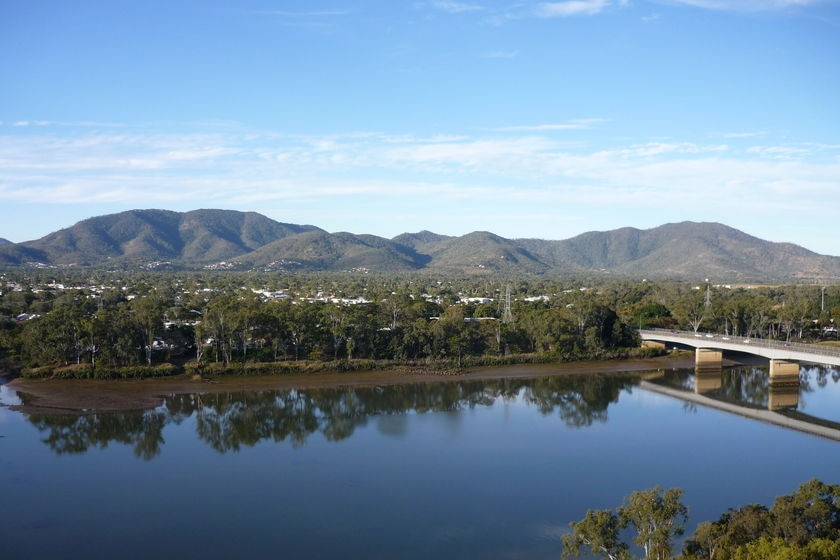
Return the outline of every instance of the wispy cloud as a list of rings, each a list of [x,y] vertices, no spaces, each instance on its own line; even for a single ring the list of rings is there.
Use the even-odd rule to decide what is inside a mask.
[[[22,128],[27,127],[66,127],[89,128],[102,128],[125,127],[126,125],[122,123],[94,121],[59,121],[37,120],[19,120],[7,123],[14,127]],[[3,121],[0,121],[0,126],[4,125]]]
[[[763,136],[768,133],[765,131],[749,131],[747,132],[732,132],[721,134],[725,138],[729,138],[733,139],[742,138],[747,138]]]
[[[459,2],[445,1],[436,1],[431,3],[432,6],[440,10],[450,13],[461,13],[482,11],[484,7],[477,4],[471,4]]]
[[[519,54],[519,50],[514,50],[512,51],[494,51],[486,52],[480,55],[482,58],[501,59],[506,59],[510,60],[516,58]]]
[[[532,215],[553,204],[571,214],[598,216],[600,221],[612,213],[619,226],[630,223],[630,216],[656,216],[656,209],[691,208],[692,217],[738,224],[745,208],[773,223],[776,217],[797,222],[836,196],[836,186],[840,181],[840,146],[807,143],[745,147],[687,141],[618,143],[608,148],[591,149],[575,133],[599,118],[559,123],[499,127],[474,134],[448,134],[422,137],[371,132],[309,136],[224,128],[215,133],[157,133],[135,128],[96,131],[7,128],[0,132],[0,201],[32,203],[121,205],[125,208],[149,204],[150,199],[170,208],[194,207],[197,201],[206,206],[248,209],[294,209],[301,222],[324,224],[328,212],[351,203],[357,208],[375,207],[394,217],[393,228],[415,227],[404,220],[408,208],[426,204],[430,197],[448,202],[421,220],[413,217],[420,229],[453,220],[460,201],[470,200],[477,230],[482,219],[504,206],[520,229],[508,235],[540,235],[531,221],[515,216]],[[352,227],[337,209],[330,222],[354,232]],[[367,233],[364,219],[360,211],[356,231]],[[591,229],[596,223],[572,225]],[[569,131],[559,138],[555,130]]]
[[[569,0],[558,2],[547,2],[537,5],[535,9],[535,14],[539,17],[545,18],[566,17],[585,15],[596,15],[612,5],[611,0]]]
[[[812,6],[824,3],[825,0],[670,0],[671,3],[680,4],[700,8],[725,11],[750,11],[752,12],[782,10],[793,8]]]
[[[291,18],[307,18],[330,17],[344,16],[350,14],[350,10],[340,10],[326,10],[304,11],[271,10],[263,10],[254,12],[263,15],[267,15]]]
[[[595,124],[599,123],[606,122],[606,119],[592,118],[587,119],[577,119],[564,123],[556,123],[529,125],[520,125],[497,127],[490,130],[502,132],[542,132],[585,129],[590,128]]]

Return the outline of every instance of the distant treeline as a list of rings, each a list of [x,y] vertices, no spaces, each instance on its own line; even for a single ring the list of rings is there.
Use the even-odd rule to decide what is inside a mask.
[[[442,279],[351,274],[322,276],[240,276],[230,273],[205,277],[151,274],[126,277],[58,278],[52,270],[39,276],[0,278],[0,356],[6,368],[30,376],[99,377],[140,377],[198,371],[265,373],[327,369],[359,369],[404,364],[441,370],[476,364],[624,357],[640,350],[636,327],[682,328],[749,336],[792,338],[830,336],[833,312],[840,312],[839,287],[795,286],[753,289],[637,281],[514,280],[499,278]]]

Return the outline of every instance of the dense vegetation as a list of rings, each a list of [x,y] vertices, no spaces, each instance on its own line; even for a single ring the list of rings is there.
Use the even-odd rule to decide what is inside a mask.
[[[771,508],[756,503],[723,513],[717,521],[700,523],[693,534],[685,542],[680,560],[833,560],[840,557],[840,485],[830,485],[814,479],[803,484],[792,494],[777,497]],[[682,491],[678,489],[663,490],[659,487],[631,494],[617,510],[589,510],[581,521],[570,523],[571,532],[564,536],[564,558],[577,557],[583,549],[599,557],[615,560],[628,560],[635,557],[631,554],[632,545],[626,541],[628,531],[633,536],[632,541],[645,559],[666,560],[673,558],[674,539],[683,533],[689,510],[681,503]]]
[[[467,364],[621,357],[640,346],[634,327],[675,328],[784,339],[837,338],[832,317],[840,313],[840,288],[800,285],[749,289],[671,282],[565,279],[537,276],[521,280],[470,277],[445,279],[418,275],[384,276],[357,274],[296,275],[219,273],[190,274],[152,273],[127,275],[67,271],[59,278],[55,270],[8,273],[0,278],[0,352],[6,368],[32,376],[97,377],[167,375],[190,369],[262,373],[318,368],[357,368],[400,363],[443,369]]]

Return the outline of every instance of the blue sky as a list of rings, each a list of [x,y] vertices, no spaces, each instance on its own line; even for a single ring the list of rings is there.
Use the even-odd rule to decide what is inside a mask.
[[[840,0],[766,0],[382,1],[42,0],[0,0],[0,236],[16,242],[34,239],[88,217],[138,208],[189,210],[209,207],[258,212],[278,221],[388,237],[424,229],[453,236],[484,229],[511,238],[565,239],[587,231],[634,227],[644,229],[683,220],[721,222],[768,240],[795,242],[819,253],[840,255],[837,226],[840,203]]]

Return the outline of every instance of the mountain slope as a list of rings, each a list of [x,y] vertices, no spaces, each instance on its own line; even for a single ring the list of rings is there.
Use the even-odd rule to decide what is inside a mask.
[[[386,239],[371,235],[356,235],[344,232],[328,233],[322,230],[317,230],[286,237],[236,259],[236,262],[250,266],[270,269],[291,268],[300,268],[320,270],[347,270],[364,268],[382,271],[392,270],[397,271],[417,269],[425,265],[429,259],[415,252],[411,248]]]
[[[360,269],[383,272],[397,272],[424,269],[439,273],[570,274],[608,273],[631,277],[686,279],[713,278],[717,281],[794,281],[801,280],[840,281],[840,257],[819,255],[793,244],[768,242],[722,224],[687,222],[669,224],[646,230],[624,228],[602,232],[588,232],[566,240],[507,239],[489,232],[475,232],[456,237],[429,232],[405,233],[392,239],[341,232],[332,234],[314,226],[279,223],[257,213],[207,209],[181,213],[163,210],[136,210],[88,219],[37,240],[16,244],[0,244],[0,265],[87,266],[143,266],[165,260],[180,268],[215,268],[342,271]]]
[[[222,210],[200,210],[184,213],[161,210],[134,210],[87,219],[72,226],[50,234],[40,239],[10,246],[0,246],[0,262],[14,264],[36,261],[57,265],[93,265],[116,260],[181,260],[187,262],[207,262],[230,258],[249,252],[265,244],[288,235],[317,228],[279,223],[253,212],[246,213]]]
[[[588,232],[556,244],[551,255],[554,262],[565,262],[589,269],[606,270],[623,275],[678,278],[697,277],[727,278],[734,280],[763,280],[826,277],[840,277],[840,258],[822,256],[792,244],[765,241],[730,227],[716,223],[681,222],[646,230],[626,228],[604,232]]]
[[[517,243],[488,232],[473,232],[463,236],[445,239],[430,247],[431,267],[442,268],[467,272],[480,270],[517,271],[539,273],[548,271],[553,266],[544,262]]]

